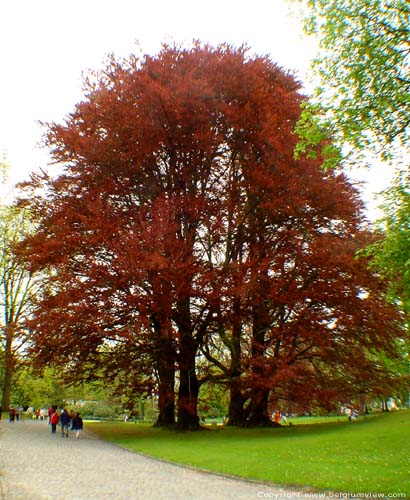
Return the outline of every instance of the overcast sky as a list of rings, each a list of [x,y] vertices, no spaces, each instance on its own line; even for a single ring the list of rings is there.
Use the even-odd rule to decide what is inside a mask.
[[[316,43],[303,35],[295,4],[284,0],[163,0],[3,0],[0,7],[0,44],[1,66],[0,91],[0,151],[5,151],[11,168],[10,183],[26,179],[29,172],[45,164],[48,160],[46,153],[36,146],[41,137],[41,129],[37,121],[61,121],[81,98],[82,73],[88,69],[100,69],[107,54],[112,52],[119,56],[127,56],[136,50],[136,40],[144,53],[157,53],[162,42],[191,42],[194,38],[214,45],[225,42],[238,46],[245,43],[256,53],[268,55],[286,69],[293,70],[302,82],[306,82],[310,62],[316,51]]]

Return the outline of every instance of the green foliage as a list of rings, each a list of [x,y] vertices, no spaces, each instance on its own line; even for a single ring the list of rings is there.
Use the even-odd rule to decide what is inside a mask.
[[[80,402],[74,405],[67,405],[72,411],[80,413],[83,417],[90,418],[102,418],[113,419],[118,418],[122,411],[121,407],[119,405],[111,404],[101,401],[87,401],[83,402]]]
[[[109,389],[97,383],[83,382],[79,384],[69,385],[70,380],[65,372],[59,369],[51,367],[45,367],[41,372],[37,372],[29,365],[23,365],[17,374],[12,386],[12,403],[36,408],[47,407],[54,405],[62,406],[66,404],[80,412],[90,416],[111,418],[116,417],[122,412],[121,404],[112,402],[110,399]],[[85,405],[75,405],[80,400],[89,402]]]
[[[409,131],[410,81],[409,77],[410,57],[410,6],[407,0],[397,0],[390,2],[379,0],[305,0],[310,12],[305,20],[306,33],[318,35],[320,51],[312,67],[320,82],[315,94],[314,103],[320,103],[324,117],[324,123],[331,121],[336,132],[334,136],[341,145],[348,143],[359,150],[369,148],[380,153],[385,160],[394,157],[398,150],[404,146],[408,149]]]
[[[95,408],[94,415],[94,416],[98,417],[113,418],[117,416],[118,416],[118,409],[111,407],[113,406],[105,405],[99,405]]]
[[[410,485],[408,481],[408,452],[402,438],[410,434],[410,410],[362,418],[356,422],[324,423],[326,424],[284,426],[279,429],[246,429],[224,428],[212,431],[182,434],[141,425],[115,424],[88,424],[92,430],[102,437],[130,449],[164,459],[216,472],[287,485],[348,492],[404,493],[410,496]]]
[[[342,155],[341,151],[334,141],[333,143],[328,139],[333,136],[331,122],[324,117],[324,110],[320,105],[307,101],[302,106],[303,109],[296,127],[295,131],[299,138],[299,141],[296,146],[294,154],[296,159],[300,159],[304,156],[308,158],[316,158],[320,155],[323,159],[322,167],[326,169],[337,167],[340,163],[342,159]]]
[[[33,219],[29,211],[11,206],[0,206],[0,245],[1,249],[0,270],[0,305],[2,309],[1,320],[0,324],[3,331],[7,324],[14,324],[18,323],[30,312],[33,296],[35,294],[37,282],[33,279],[33,275],[27,270],[24,264],[20,262],[14,251],[14,247],[25,238],[33,231],[34,227]]]
[[[150,406],[146,410],[143,418],[148,421],[153,422],[157,419],[158,415],[158,410],[155,408]]]
[[[15,246],[35,230],[32,213],[28,210],[12,206],[0,206],[0,245],[1,249],[0,268],[0,355],[3,375],[2,382],[2,405],[7,408],[10,403],[10,393],[13,379],[19,368],[21,358],[26,350],[29,337],[29,333],[24,324],[33,310],[33,305],[43,281],[39,274],[35,275],[21,261],[15,252]]]
[[[397,304],[406,314],[410,314],[410,173],[401,170],[397,175],[391,187],[386,191],[385,196],[384,210],[386,214],[384,218],[379,221],[379,230],[382,236],[380,240],[367,248],[366,252],[371,258],[371,266],[386,278],[389,282],[389,295],[390,301]]]
[[[227,415],[228,414],[229,396],[229,392],[226,387],[219,384],[211,383],[206,383],[201,386],[199,396],[198,412],[201,417],[205,417],[214,418]]]
[[[12,403],[27,406],[33,406],[34,408],[47,407],[51,406],[52,404],[61,405],[64,399],[65,391],[65,382],[59,377],[57,372],[51,368],[45,368],[42,374],[35,374],[31,368],[25,366],[19,371],[12,389]]]
[[[410,388],[410,360],[409,356],[410,348],[410,325],[409,321],[410,315],[410,174],[404,170],[399,172],[391,186],[385,193],[384,211],[386,216],[378,222],[381,238],[363,252],[370,258],[370,267],[384,277],[388,282],[388,300],[399,308],[403,315],[403,337],[397,341],[399,356],[396,360],[384,359],[383,361],[388,368],[399,376],[399,384],[395,392],[404,401]]]

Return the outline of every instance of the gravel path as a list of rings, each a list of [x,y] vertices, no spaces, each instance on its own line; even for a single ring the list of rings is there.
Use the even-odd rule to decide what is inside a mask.
[[[190,469],[146,457],[123,449],[98,439],[85,431],[77,441],[72,433],[69,438],[62,438],[58,427],[56,435],[52,435],[46,422],[32,421],[16,422],[14,425],[3,419],[0,423],[0,500],[212,500],[274,498],[319,498],[312,494],[296,492],[268,485],[237,480]]]

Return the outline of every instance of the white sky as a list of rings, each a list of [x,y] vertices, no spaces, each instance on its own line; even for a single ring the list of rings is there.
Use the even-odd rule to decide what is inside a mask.
[[[47,153],[35,146],[41,137],[41,129],[37,121],[61,121],[81,98],[82,72],[88,69],[100,69],[107,54],[113,52],[119,56],[126,56],[135,51],[137,39],[144,53],[156,53],[164,41],[189,42],[195,39],[214,44],[226,42],[236,45],[248,44],[253,52],[268,55],[286,69],[294,70],[301,80],[305,82],[310,62],[316,51],[315,42],[304,37],[295,12],[296,6],[284,0],[207,0],[202,2],[191,0],[2,0],[0,8],[0,45],[1,67],[0,90],[0,151],[6,151],[11,170],[10,184],[25,179],[30,171],[47,164]]]

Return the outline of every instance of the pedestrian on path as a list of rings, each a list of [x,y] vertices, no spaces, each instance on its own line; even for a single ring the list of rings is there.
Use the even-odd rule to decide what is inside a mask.
[[[10,406],[9,411],[9,422],[13,423],[15,422],[16,414],[16,409],[12,406]]]
[[[68,438],[69,434],[68,433],[69,428],[70,418],[68,411],[64,408],[60,416],[60,420],[62,436],[63,438],[66,437]]]
[[[51,432],[54,433],[56,433],[56,427],[59,421],[59,416],[57,412],[58,411],[54,411],[50,416]]]
[[[76,433],[76,439],[79,439],[80,431],[82,431],[83,427],[83,420],[78,412],[76,415],[73,420],[72,424],[72,428]]]

